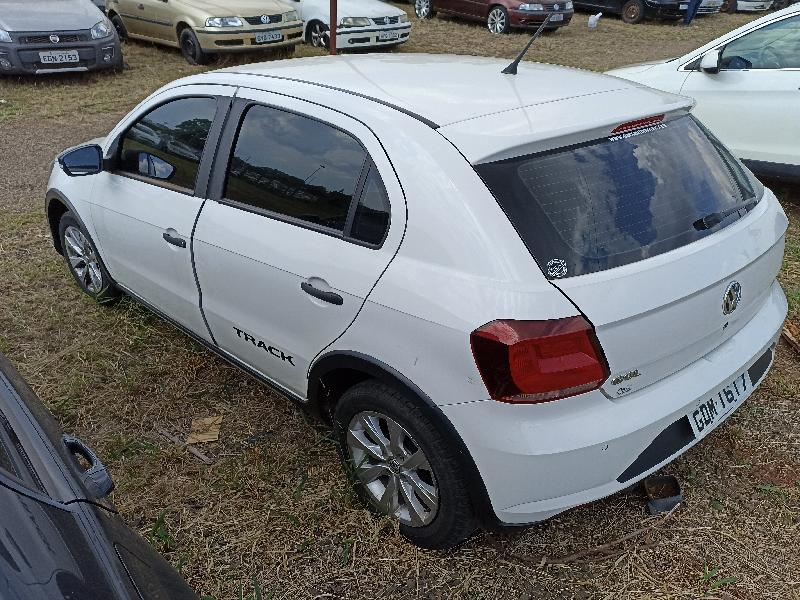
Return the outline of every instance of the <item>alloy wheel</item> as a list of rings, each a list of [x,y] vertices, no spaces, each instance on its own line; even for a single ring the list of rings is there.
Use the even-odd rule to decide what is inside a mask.
[[[422,527],[432,522],[439,509],[439,490],[436,479],[426,455],[407,430],[391,418],[378,412],[364,411],[353,416],[348,427],[347,436],[347,445],[355,476],[360,480],[371,503],[383,514],[397,518],[403,524],[413,527]]]
[[[431,8],[431,4],[430,0],[415,0],[415,13],[417,17],[422,19],[427,18],[430,14]]]
[[[98,258],[91,244],[88,239],[79,228],[71,225],[64,230],[64,244],[70,267],[78,279],[88,291],[94,294],[99,294],[103,287],[102,274]]]
[[[632,3],[626,7],[624,15],[626,21],[630,23],[634,23],[640,21],[640,7],[637,3]]]
[[[493,8],[488,15],[487,26],[491,33],[496,34],[504,33],[506,26],[506,14],[499,8]]]
[[[317,22],[312,26],[311,35],[311,41],[313,46],[319,48],[328,48],[328,34],[324,27],[321,23]]]

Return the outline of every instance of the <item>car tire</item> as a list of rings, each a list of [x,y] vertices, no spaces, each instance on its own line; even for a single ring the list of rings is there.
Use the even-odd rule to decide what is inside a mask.
[[[350,388],[342,395],[334,410],[334,426],[344,468],[359,498],[376,513],[400,520],[400,533],[417,546],[432,549],[449,549],[465,541],[476,530],[476,521],[470,500],[466,481],[455,451],[416,400],[377,380],[367,380]]]
[[[510,29],[509,19],[507,9],[504,7],[499,5],[495,5],[491,7],[487,16],[487,27],[492,34],[502,34],[507,33]]]
[[[642,0],[629,0],[623,5],[621,15],[623,22],[630,24],[637,24],[643,22],[645,15],[645,6]]]
[[[181,52],[189,64],[198,65],[204,65],[208,63],[211,57],[208,53],[204,52],[195,33],[190,27],[186,27],[180,33],[179,40]]]
[[[61,218],[59,224],[59,236],[64,258],[70,272],[82,291],[100,303],[107,303],[117,300],[121,294],[107,270],[92,240],[84,228],[71,212],[67,211]]]
[[[114,14],[110,19],[112,24],[116,30],[119,38],[123,40],[128,38],[128,33],[126,28],[122,19],[118,14]]]
[[[306,41],[314,47],[324,49],[328,49],[330,45],[329,27],[321,22],[319,21],[312,21],[307,28],[307,39]]]
[[[738,7],[738,0],[724,0],[720,8],[720,12],[730,14],[736,14]]]
[[[773,3],[772,7],[773,11],[776,11],[781,10],[789,6],[792,2],[792,0],[775,0]]]
[[[436,13],[435,8],[434,10],[433,0],[415,0],[414,4],[414,8],[415,14],[419,19],[423,19],[432,18]]]

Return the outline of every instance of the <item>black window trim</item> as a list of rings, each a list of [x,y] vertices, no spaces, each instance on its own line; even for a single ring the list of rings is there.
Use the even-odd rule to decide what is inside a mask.
[[[234,97],[217,94],[197,94],[187,93],[168,97],[149,107],[135,118],[115,139],[110,148],[111,164],[108,170],[110,174],[130,179],[187,196],[203,199],[207,194],[215,152],[209,152],[212,148],[217,150],[224,125]],[[119,165],[121,159],[122,141],[129,132],[131,128],[152,112],[166,105],[179,100],[208,98],[216,100],[216,108],[211,127],[207,136],[198,168],[194,189],[187,188],[138,174],[120,170]]]
[[[312,115],[278,105],[244,98],[237,98],[229,111],[219,142],[207,191],[206,198],[217,203],[329,236],[356,245],[376,250],[382,248],[391,228],[391,202],[380,172],[365,145],[351,132],[338,125]],[[229,167],[233,156],[238,135],[247,113],[254,106],[271,108],[312,120],[342,132],[350,137],[364,150],[365,158],[360,171],[347,214],[345,226],[341,231],[230,199],[225,197],[224,193]],[[371,168],[375,168],[381,180],[389,205],[389,221],[380,244],[372,244],[350,236],[356,209],[362,198],[367,177]]]

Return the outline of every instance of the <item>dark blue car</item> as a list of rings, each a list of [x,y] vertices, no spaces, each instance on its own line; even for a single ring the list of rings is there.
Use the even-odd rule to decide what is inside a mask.
[[[174,569],[144,540],[126,526],[107,497],[113,488],[113,483],[105,468],[92,451],[76,437],[65,436],[51,415],[7,360],[0,354],[0,600],[198,600],[196,596]]]

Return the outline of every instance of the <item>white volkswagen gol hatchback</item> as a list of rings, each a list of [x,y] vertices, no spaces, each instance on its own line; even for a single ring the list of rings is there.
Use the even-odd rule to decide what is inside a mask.
[[[788,306],[777,282],[788,221],[777,200],[689,114],[690,100],[599,74],[524,62],[517,75],[500,74],[504,63],[490,58],[416,55],[317,57],[199,74],[168,85],[141,103],[104,140],[62,154],[49,182],[46,210],[56,245],[82,289],[101,301],[124,291],[183,329],[192,337],[332,422],[356,489],[375,510],[399,519],[404,534],[420,546],[446,548],[466,538],[478,526],[531,523],[630,486],[696,444],[730,415],[765,377]]]

